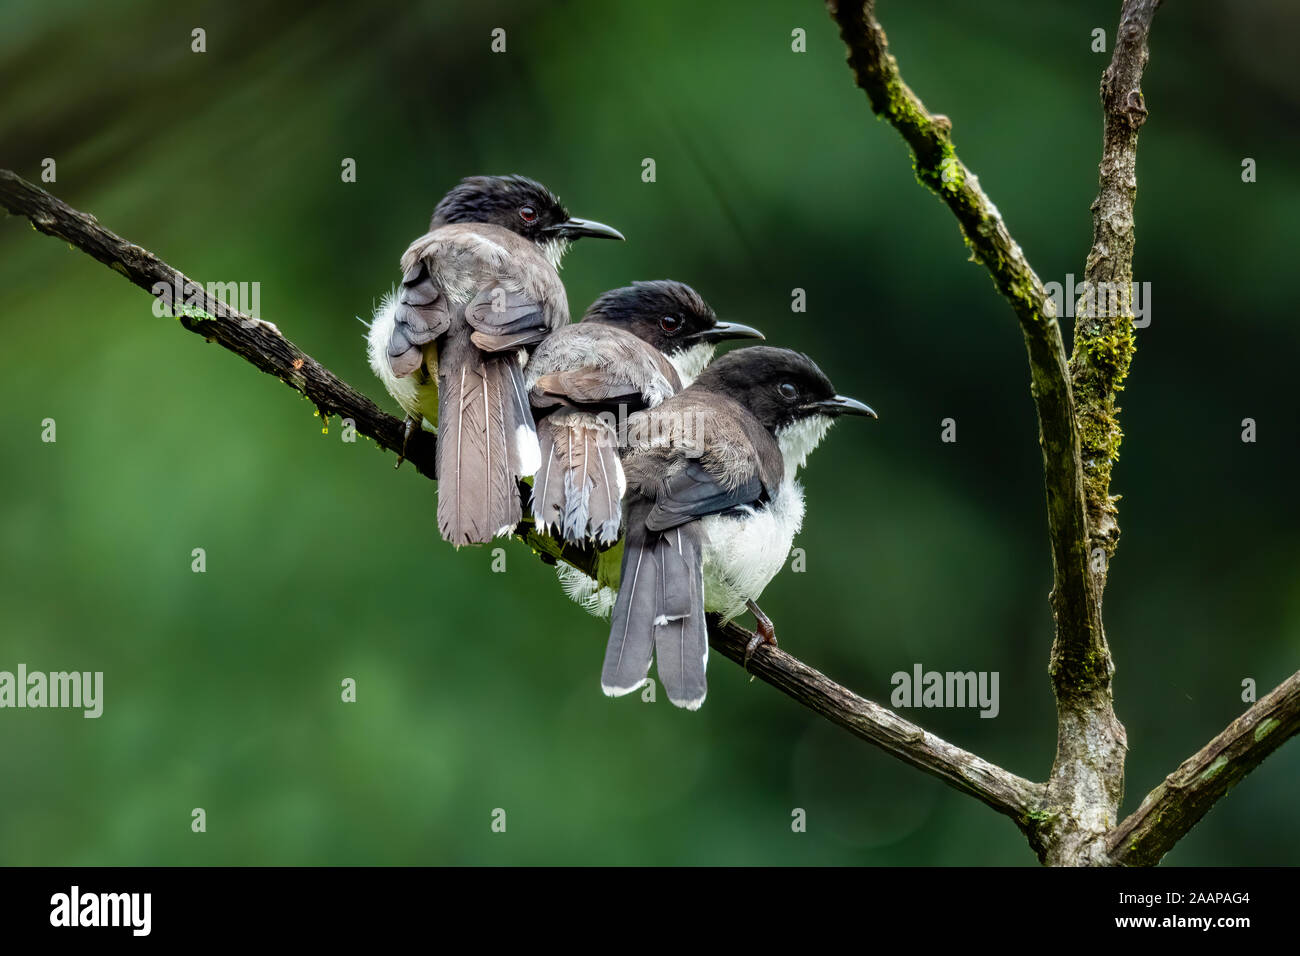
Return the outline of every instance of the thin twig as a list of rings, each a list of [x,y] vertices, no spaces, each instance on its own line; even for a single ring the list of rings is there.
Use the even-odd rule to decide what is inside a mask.
[[[1122,433],[1118,424],[1116,398],[1128,373],[1135,348],[1131,291],[1135,242],[1134,208],[1137,194],[1136,168],[1138,135],[1149,113],[1140,86],[1149,55],[1147,41],[1151,23],[1161,0],[1129,0],[1123,4],[1112,59],[1102,77],[1101,96],[1104,112],[1103,149],[1099,169],[1099,192],[1092,205],[1093,238],[1085,267],[1086,293],[1077,313],[1070,367],[1080,428],[1091,547],[1103,547],[1107,559],[1113,553],[1119,533],[1109,489],[1112,466],[1117,458]],[[1090,305],[1093,315],[1082,314]]]
[[[182,327],[237,354],[263,372],[274,376],[314,402],[324,421],[333,414],[354,421],[357,430],[388,450],[401,451],[404,423],[386,413],[280,334],[273,325],[240,313],[207,294],[206,289],[143,248],[103,228],[94,217],[70,207],[56,197],[7,170],[0,170],[0,203],[11,212],[27,217],[38,231],[67,241],[150,293],[159,282],[169,289],[191,290],[196,300],[202,297],[202,314],[176,314]],[[427,432],[413,434],[406,456],[423,475],[433,478],[435,441]]]
[[[1252,706],[1206,746],[1185,761],[1145,798],[1139,808],[1109,833],[1107,841],[1112,863],[1129,866],[1155,865],[1181,838],[1187,834],[1222,796],[1290,738],[1300,732],[1300,672],[1296,673]]]
[[[1116,821],[1123,796],[1127,742],[1126,731],[1114,712],[1112,685],[1114,670],[1101,612],[1108,563],[1119,532],[1108,491],[1112,462],[1120,441],[1115,393],[1121,386],[1133,354],[1132,302],[1125,294],[1116,313],[1094,308],[1095,316],[1084,315],[1087,304],[1110,306],[1109,295],[1084,295],[1077,311],[1071,377],[1083,459],[1089,559],[1088,593],[1073,627],[1058,627],[1049,662],[1058,713],[1057,749],[1049,782],[1049,803],[1065,810],[1052,824],[1060,829],[1045,857],[1052,862],[1104,862],[1103,838]],[[1147,114],[1139,86],[1147,60],[1147,37],[1159,0],[1124,0],[1111,61],[1102,75],[1101,92],[1104,120],[1098,196],[1093,204],[1094,238],[1085,269],[1085,280],[1094,290],[1105,289],[1102,283],[1121,283],[1126,293],[1132,278],[1137,133]]]
[[[1081,457],[1065,351],[1054,304],[1017,243],[1012,238],[996,206],[981,189],[977,178],[958,157],[951,138],[952,124],[947,117],[931,114],[902,78],[896,59],[890,52],[885,32],[876,18],[874,1],[826,0],[827,10],[838,25],[857,84],[867,95],[873,111],[894,126],[911,148],[917,178],[940,197],[954,214],[974,259],[983,264],[1018,318],[1027,349],[1031,376],[1031,390],[1037,409],[1045,478],[1049,530],[1054,569],[1052,604],[1058,630],[1092,619],[1092,593],[1087,580],[1087,533],[1083,499]]]
[[[1043,786],[1021,778],[935,736],[888,709],[860,697],[777,647],[761,647],[749,661],[749,671],[797,701],[861,738],[879,746],[902,761],[940,779],[1015,820],[1027,832],[1031,829],[1043,795]],[[741,664],[752,633],[733,625],[710,627],[710,645],[737,664]]]

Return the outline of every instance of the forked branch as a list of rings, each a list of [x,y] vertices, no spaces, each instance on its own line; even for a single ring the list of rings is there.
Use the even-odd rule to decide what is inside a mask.
[[[1296,673],[1260,700],[1198,752],[1185,761],[1145,798],[1139,808],[1110,833],[1107,841],[1112,863],[1130,866],[1155,865],[1181,838],[1187,834],[1222,796],[1290,738],[1300,732],[1300,672]]]
[[[1123,786],[1124,732],[1111,710],[1111,661],[1101,624],[1100,599],[1106,572],[1090,569],[1090,548],[1112,553],[1118,532],[1108,488],[1118,433],[1114,396],[1124,380],[1132,350],[1132,311],[1078,326],[1072,368],[1067,368],[1055,307],[998,213],[953,149],[948,119],[930,114],[902,80],[870,2],[826,2],[849,49],[849,64],[875,111],[896,127],[913,150],[918,177],[952,208],[970,248],[1013,307],[1026,342],[1044,462],[1054,578],[1052,606],[1057,631],[1050,666],[1058,702],[1058,749],[1049,782],[1035,784],[936,737],[889,710],[864,699],[781,650],[762,646],[749,664],[754,674],[809,709],[1014,820],[1046,863],[1155,864],[1226,791],[1300,729],[1300,672],[1271,692],[1152,791],[1134,814],[1117,826],[1113,823]],[[1087,268],[1089,282],[1131,281],[1137,131],[1146,115],[1139,85],[1150,21],[1159,0],[1126,0],[1113,60],[1102,82],[1106,116],[1100,193],[1094,208],[1094,241]],[[220,344],[309,397],[325,417],[337,413],[389,451],[401,448],[403,425],[283,337],[275,327],[243,315],[200,291],[201,313],[177,316],[185,328]],[[149,291],[159,282],[182,289],[189,280],[148,251],[127,242],[12,172],[0,170],[0,205],[29,218],[38,230],[66,240]],[[564,561],[592,573],[594,554],[559,544],[525,522],[515,533],[547,562]],[[710,644],[738,664],[752,635],[734,624],[710,623]],[[432,478],[436,440],[421,431],[406,454],[423,474]],[[1090,456],[1086,480],[1081,448]]]

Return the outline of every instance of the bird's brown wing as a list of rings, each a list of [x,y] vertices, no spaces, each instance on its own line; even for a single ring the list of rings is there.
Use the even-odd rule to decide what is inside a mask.
[[[545,374],[536,381],[532,395],[534,404],[543,404],[537,399],[547,396],[567,400],[569,404],[584,406],[628,404],[633,410],[639,410],[643,404],[641,391],[634,383],[606,368],[584,368]]]
[[[733,485],[720,480],[699,461],[691,461],[679,472],[662,483],[654,504],[645,521],[646,527],[652,531],[664,531],[705,516],[760,502],[765,492],[757,468],[742,477]]]
[[[509,292],[501,286],[482,289],[466,307],[464,317],[473,330],[471,339],[477,347],[488,352],[498,352],[537,344],[551,332],[543,306],[523,292]]]
[[[629,413],[658,404],[681,389],[680,379],[669,361],[652,346],[629,332],[596,323],[583,323],[568,326],[556,332],[532,355],[525,377],[531,385],[530,399],[538,409],[566,405],[591,411],[602,410],[618,411],[621,405]]]
[[[774,495],[784,468],[778,444],[749,412],[733,400],[714,394],[703,400],[689,388],[656,407],[629,417],[627,424],[627,450],[623,461],[628,483],[653,500],[665,501],[664,519],[670,511],[697,517],[713,512],[699,510],[713,497],[721,510]],[[714,492],[693,485],[716,485]]]
[[[419,368],[424,359],[423,347],[447,331],[451,322],[451,310],[447,297],[435,286],[426,261],[422,259],[415,262],[405,271],[394,312],[394,325],[387,348],[388,362],[395,376],[404,377]]]

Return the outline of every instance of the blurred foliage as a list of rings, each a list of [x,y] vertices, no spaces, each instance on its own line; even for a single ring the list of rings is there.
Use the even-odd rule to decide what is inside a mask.
[[[0,164],[38,181],[44,156],[57,159],[55,194],[202,281],[260,281],[262,315],[345,378],[393,408],[365,365],[361,326],[442,192],[467,173],[523,171],[557,189],[574,212],[618,225],[628,243],[579,243],[564,272],[574,310],[631,279],[673,277],[695,284],[718,310],[818,359],[842,391],[871,402],[882,420],[840,424],[808,466],[807,575],[782,574],[763,597],[785,647],[863,694],[888,702],[891,673],[913,667],[1001,672],[1001,713],[907,711],[925,727],[1033,779],[1047,775],[1055,741],[1047,668],[1050,570],[1036,427],[1017,323],[965,252],[948,210],[915,183],[903,142],[869,114],[821,4],[639,3],[101,4],[14,0],[0,7]],[[727,864],[1029,864],[1034,858],[1010,822],[839,731],[717,659],[701,713],[602,697],[597,684],[605,630],[565,601],[549,570],[511,543],[506,574],[492,574],[489,550],[452,551],[436,538],[433,485],[361,442],[349,446],[284,386],[151,313],[149,298],[97,263],[9,218],[0,233],[5,348],[1,355],[0,668],[104,670],[105,716],[91,721],[69,711],[0,711],[0,862],[15,864],[706,863]],[[1131,742],[1126,809],[1240,712],[1243,677],[1266,690],[1296,668],[1300,629],[1294,366],[1300,334],[1286,282],[1300,214],[1296,156],[1300,83],[1290,48],[1300,11],[1281,0],[1221,9],[1168,5],[1156,19],[1139,165],[1137,278],[1153,284],[1153,309],[1124,398],[1125,445],[1115,475],[1124,532],[1105,603],[1120,712]],[[1098,79],[1108,57],[1089,51],[1094,26],[1113,36],[1118,3],[948,2],[880,4],[908,83],[954,123],[954,139],[1045,281],[1083,273],[1100,140]],[[1167,859],[1180,864],[1296,863],[1300,744],[1291,743],[1236,790]],[[941,418],[958,420],[958,443],[939,442]],[[359,702],[340,703],[340,680],[357,678]],[[489,53],[489,32],[506,28],[508,53]],[[1258,160],[1259,183],[1241,183],[1242,158]],[[209,833],[190,833],[190,808],[202,806]],[[1259,421],[1258,444],[1239,441],[1246,416]],[[58,420],[57,444],[38,440],[44,417]],[[790,52],[792,28],[807,29],[807,54]],[[789,311],[793,288],[807,289],[808,313]],[[340,182],[342,158],[357,159],[358,182]],[[790,832],[794,807],[808,810],[808,833]],[[191,53],[190,29],[207,30],[207,53]],[[207,549],[207,573],[190,572],[192,548]],[[495,807],[509,812],[505,836],[488,828]],[[641,183],[642,158],[656,159],[658,182]]]

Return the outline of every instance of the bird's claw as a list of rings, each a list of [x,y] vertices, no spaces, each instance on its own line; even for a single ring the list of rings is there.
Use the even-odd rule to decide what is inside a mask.
[[[761,645],[778,646],[774,626],[771,620],[762,611],[754,601],[750,600],[746,605],[756,620],[756,631],[746,646],[743,662],[743,667],[747,671],[751,657]]]
[[[408,415],[405,420],[402,446],[394,467],[397,470],[406,458],[407,448],[410,438],[414,430],[419,427],[421,420],[419,417]]]

